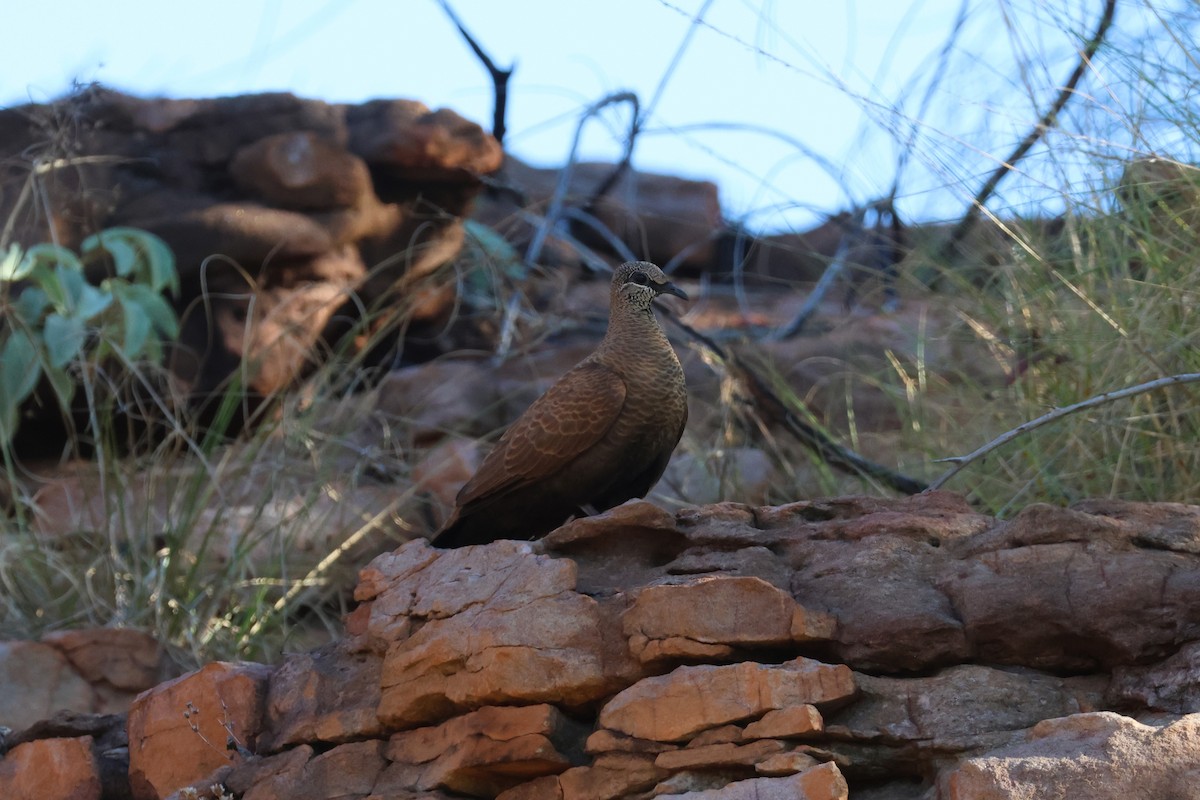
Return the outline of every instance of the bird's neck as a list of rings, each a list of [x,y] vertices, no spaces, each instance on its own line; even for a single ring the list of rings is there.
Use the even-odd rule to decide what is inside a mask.
[[[598,359],[616,368],[623,362],[670,359],[675,359],[675,354],[663,329],[650,308],[639,308],[628,305],[614,305],[611,312],[607,331],[596,351]]]

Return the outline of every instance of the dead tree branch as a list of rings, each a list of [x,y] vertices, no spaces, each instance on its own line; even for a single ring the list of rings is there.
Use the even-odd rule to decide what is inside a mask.
[[[1166,387],[1200,381],[1200,373],[1184,373],[1157,379],[1092,397],[1070,405],[1054,409],[1046,414],[1024,423],[996,438],[967,455],[941,459],[941,460],[955,465],[929,485],[930,490],[938,489],[969,465],[1026,433],[1080,411],[1092,408],[1118,400]]]
[[[943,259],[950,259],[955,255],[958,247],[977,224],[982,210],[1002,180],[1014,169],[1016,165],[1056,122],[1059,114],[1073,95],[1078,84],[1106,36],[1115,18],[1116,0],[1106,0],[1102,16],[1093,36],[1086,42],[1078,63],[1051,106],[1009,156],[998,166],[978,193],[941,248],[940,255]]]
[[[502,69],[497,66],[468,31],[446,0],[439,0],[443,10],[455,25],[471,49],[486,68],[493,83],[494,97],[492,135],[502,145],[506,131],[506,113],[508,81],[515,68],[515,64],[507,69]]]

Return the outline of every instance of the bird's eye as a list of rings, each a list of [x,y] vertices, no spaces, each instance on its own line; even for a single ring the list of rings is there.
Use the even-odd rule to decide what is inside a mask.
[[[632,282],[643,286],[648,285],[649,279],[645,273],[640,271],[632,273],[631,280]]]

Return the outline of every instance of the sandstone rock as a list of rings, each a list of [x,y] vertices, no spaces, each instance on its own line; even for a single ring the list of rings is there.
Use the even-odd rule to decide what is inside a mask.
[[[292,209],[325,209],[354,206],[373,193],[369,173],[365,163],[332,142],[308,131],[273,134],[241,149],[234,155],[229,168],[232,176],[239,185],[272,205]]]
[[[493,410],[498,401],[492,377],[476,363],[450,359],[441,359],[424,364],[390,371],[384,378],[379,390],[379,411],[390,419],[401,420],[409,427],[415,444],[431,444],[445,436],[449,430],[465,435],[482,436],[503,426],[504,422]]]
[[[1044,719],[1074,714],[1092,708],[1101,700],[1101,692],[1080,682],[1025,670],[1003,670],[977,665],[954,666],[929,677],[893,678],[855,674],[855,681],[861,693],[855,705],[836,712],[826,720],[825,731],[839,736],[898,744],[907,742],[937,748],[940,752],[965,750],[982,746],[994,746]]]
[[[89,684],[76,670],[60,649],[44,643],[23,641],[0,642],[0,685],[6,688],[0,692],[0,725],[19,730],[49,717],[57,710],[94,711],[99,700]]]
[[[800,751],[788,751],[771,755],[755,764],[755,771],[760,775],[768,777],[777,777],[795,774],[817,766],[820,762],[807,753]]]
[[[130,783],[134,800],[158,800],[223,766],[239,764],[243,759],[237,749],[226,749],[230,738],[253,753],[257,746],[257,738],[261,731],[270,669],[261,664],[213,662],[197,671],[160,685],[138,696],[129,712]]]
[[[1108,701],[1115,704],[1126,704],[1135,703],[1152,710],[1186,714],[1200,712],[1200,642],[1193,642],[1185,646],[1172,656],[1154,665],[1119,667],[1114,669],[1108,693]]]
[[[366,798],[376,791],[386,797],[389,790],[385,770],[387,762],[383,755],[383,742],[376,739],[339,745],[321,754],[315,754],[310,746],[303,745],[276,756],[249,762],[235,768],[226,779],[226,785],[243,800],[325,800],[329,798]]]
[[[84,736],[77,738],[59,738],[41,739],[20,744],[0,759],[0,796],[8,800],[101,800],[101,778],[92,750],[92,737]]]
[[[376,649],[387,648],[381,677],[382,697],[378,713],[382,722],[402,729],[445,718],[455,713],[501,702],[535,703],[552,701],[569,708],[594,702],[631,683],[640,673],[617,634],[615,612],[574,591],[575,571],[572,562],[535,555],[529,543],[499,542],[479,548],[436,551],[423,541],[414,541],[376,560],[363,571],[355,599],[373,601],[368,636]],[[475,553],[488,553],[483,561]]]
[[[659,754],[655,760],[655,766],[672,771],[696,769],[719,768],[742,766],[752,767],[762,761],[785,750],[785,746],[781,741],[766,739],[761,740],[742,745],[729,743],[685,748]]]
[[[730,784],[747,778],[745,767],[736,769],[721,769],[683,770],[675,772],[655,786],[653,792],[655,796],[670,796],[693,792],[720,789]]]
[[[579,753],[584,732],[582,726],[569,720],[551,705],[519,707],[486,707],[430,728],[422,728],[394,734],[389,741],[385,754],[394,765],[388,769],[391,784],[418,791],[441,789],[476,796],[493,796],[506,789],[541,776],[557,774],[572,766],[571,753]]]
[[[630,640],[630,650],[643,662],[674,658],[722,658],[730,656],[737,647],[780,647],[798,642],[832,638],[834,626],[833,618],[822,612],[809,612],[799,606],[791,596],[759,578],[715,575],[691,579],[682,583],[650,586],[639,592],[631,607],[623,616],[624,631]]]
[[[90,683],[97,694],[98,703],[96,711],[103,713],[125,712],[136,694],[152,687],[172,673],[173,669],[164,650],[157,640],[142,631],[126,628],[100,628],[57,632],[44,636],[43,641],[60,649],[83,679]]]
[[[719,789],[683,793],[675,796],[679,800],[846,800],[848,796],[848,787],[838,768],[832,762],[812,767],[799,774],[780,778],[764,777],[735,782]]]
[[[739,725],[730,724],[707,729],[702,731],[688,741],[685,747],[701,747],[713,744],[732,743],[741,743],[746,741],[745,730]]]
[[[498,800],[614,800],[649,790],[669,774],[654,765],[653,756],[623,753],[611,753],[598,756],[591,765],[571,768],[556,776],[550,776],[523,783],[496,796]]]
[[[842,665],[828,665],[801,657],[776,666],[746,662],[725,666],[681,667],[666,675],[644,679],[618,694],[602,708],[599,719],[601,726],[635,737],[663,741],[679,741],[707,728],[760,716],[767,711],[797,704],[833,704],[850,699],[856,691],[849,668]]]
[[[675,745],[643,739],[637,739],[619,734],[605,729],[598,729],[587,738],[584,749],[586,753],[594,755],[610,752],[645,753],[659,753],[675,749]]]
[[[1093,799],[1194,797],[1200,773],[1196,760],[1196,744],[1200,731],[1200,715],[1154,719],[1148,725],[1111,712],[1098,712],[1045,720],[1029,730],[1024,741],[963,762],[939,779],[939,797],[949,800],[1036,800],[1047,798],[1084,798]]]
[[[813,705],[799,705],[769,711],[759,719],[747,725],[743,733],[747,739],[764,738],[786,738],[802,736],[823,730],[823,721],[820,713]],[[856,677],[856,683],[862,688],[862,682]]]
[[[248,201],[244,202],[215,202],[201,210],[175,215],[126,220],[127,224],[147,230],[160,236],[169,243],[175,255],[181,278],[185,282],[197,275],[205,260],[211,255],[221,255],[254,273],[269,259],[288,260],[313,258],[331,249],[334,243],[328,232],[314,220],[298,212],[277,209]]]
[[[490,173],[500,166],[503,156],[500,145],[478,125],[463,118],[449,109],[430,110],[419,102],[404,100],[378,100],[346,108],[346,120],[350,133],[350,149],[373,165],[386,165],[408,180],[462,182],[469,176]]]
[[[357,652],[341,641],[308,653],[290,654],[270,676],[263,733],[259,738],[259,752],[271,752],[303,743],[339,743],[357,739],[380,737],[384,732],[375,714],[380,698],[379,679],[382,659],[378,654]]]

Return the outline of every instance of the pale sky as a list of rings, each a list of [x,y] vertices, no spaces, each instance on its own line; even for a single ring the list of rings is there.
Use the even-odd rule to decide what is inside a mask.
[[[507,148],[539,166],[563,163],[580,111],[612,91],[634,90],[645,107],[663,86],[635,153],[637,167],[717,181],[727,214],[761,228],[808,224],[816,212],[830,212],[886,193],[903,153],[910,150],[901,185],[901,211],[912,217],[952,217],[1037,117],[1034,98],[1044,105],[1072,67],[1078,43],[1095,26],[1097,0],[780,0],[562,0],[452,0],[454,10],[499,65],[517,64],[510,88]],[[280,90],[341,103],[396,96],[448,107],[489,127],[492,99],[490,80],[435,0],[211,0],[203,4],[132,0],[108,4],[75,0],[46,0],[7,7],[4,67],[0,72],[0,105],[61,96],[74,82],[99,82],[134,94],[197,97]],[[616,158],[629,113],[621,106],[589,125],[583,144],[588,158]],[[1054,204],[1058,186],[1039,172],[1014,200]],[[675,70],[663,79],[700,8],[706,10]],[[964,7],[962,32],[944,63],[937,59]],[[1127,24],[1144,3],[1121,0],[1125,36],[1135,36]],[[1086,84],[1102,96],[1107,66],[1100,62]],[[917,147],[904,147],[916,115],[922,119]],[[940,62],[942,79],[924,100]]]

